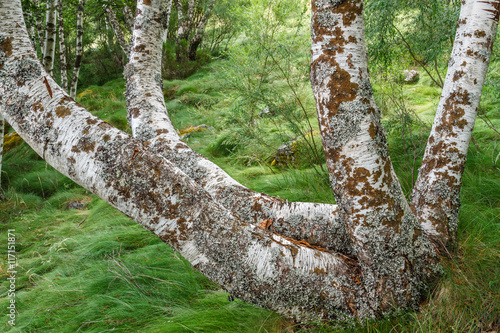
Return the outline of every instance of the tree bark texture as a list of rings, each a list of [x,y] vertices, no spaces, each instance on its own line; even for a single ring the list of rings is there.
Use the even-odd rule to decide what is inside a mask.
[[[169,26],[172,9],[172,0],[166,0],[162,2],[162,14],[161,18],[164,30],[162,39],[165,44],[167,41],[168,30]]]
[[[51,77],[53,74],[53,68],[55,53],[56,26],[56,20],[57,16],[56,7],[57,0],[47,0],[46,21],[45,39],[43,57],[43,64],[47,71]]]
[[[82,59],[83,55],[83,16],[84,10],[85,0],[79,0],[77,11],[77,31],[76,40],[75,63],[71,80],[70,95],[72,99],[76,98],[76,94],[79,74]]]
[[[161,40],[163,34],[161,0],[139,0],[131,48],[131,63],[126,67],[128,116],[135,139],[93,116],[66,94],[37,61],[24,25],[20,1],[11,6],[0,1],[0,102],[7,120],[31,147],[55,168],[132,218],[179,252],[206,276],[237,297],[290,316],[315,316],[328,319],[348,317],[367,318],[391,312],[397,307],[417,307],[428,281],[436,277],[440,270],[434,248],[422,227],[425,223],[414,215],[404,196],[392,166],[368,76],[362,0],[312,0],[312,50],[311,79],[331,182],[338,206],[302,203],[289,203],[247,190],[213,164],[196,154],[180,141],[167,115],[163,98],[160,71]],[[498,21],[499,2],[466,1],[464,7],[474,3],[476,9]],[[314,246],[302,239],[316,239],[316,234],[327,246]],[[463,98],[455,98],[451,104],[463,102]],[[282,236],[275,231],[284,224]],[[477,29],[478,39],[484,37],[482,31]],[[446,85],[456,75],[448,75]]]
[[[3,197],[3,192],[1,187],[2,181],[1,183],[2,173],[2,164],[3,152],[4,134],[5,136],[4,130],[5,126],[4,125],[4,117],[2,111],[2,107],[0,103],[0,199],[4,198]]]
[[[66,91],[68,91],[67,65],[66,60],[66,50],[65,39],[64,26],[63,9],[62,11],[63,5],[63,0],[59,0],[58,9],[58,24],[59,42],[60,64],[61,87]]]
[[[177,44],[176,52],[176,56],[178,61],[184,60],[185,55],[187,46],[186,43],[192,28],[192,18],[194,13],[195,5],[195,0],[188,0],[188,4],[187,11],[184,11],[183,7],[182,0],[174,0],[177,9],[178,15],[178,26],[176,40],[176,46]]]
[[[412,209],[421,222],[425,230],[436,243],[444,245],[455,240],[458,223],[458,214],[460,203],[460,191],[467,153],[477,113],[483,85],[486,75],[496,34],[500,13],[500,1],[479,1],[465,0],[462,4],[453,50],[451,55],[445,82],[433,125],[417,180],[414,187],[411,205]]]
[[[202,41],[206,25],[208,21],[211,16],[212,11],[215,4],[215,0],[210,0],[200,21],[196,29],[193,37],[191,38],[189,46],[188,55],[189,60],[193,61],[196,60],[196,53],[198,48]]]
[[[126,25],[130,33],[131,32],[132,33],[134,26],[134,16],[130,8],[127,4],[124,4],[122,8],[123,17]]]

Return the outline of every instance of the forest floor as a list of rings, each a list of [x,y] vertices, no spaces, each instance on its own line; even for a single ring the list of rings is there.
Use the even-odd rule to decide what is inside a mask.
[[[445,275],[430,291],[420,310],[399,312],[389,318],[355,325],[351,323],[321,323],[311,319],[311,323],[299,325],[272,312],[235,300],[192,268],[190,264],[152,234],[98,198],[54,170],[24,143],[6,142],[1,185],[7,198],[0,202],[0,253],[6,258],[8,229],[15,229],[17,260],[16,299],[16,327],[8,326],[6,313],[9,285],[6,261],[2,260],[0,268],[0,305],[2,309],[1,332],[304,332],[494,332],[500,329],[500,137],[481,118],[477,121],[464,175],[457,248],[443,261]],[[254,121],[260,123],[259,134],[244,141],[249,128],[234,112],[234,98],[229,97],[217,79],[219,69],[216,62],[186,80],[164,81],[167,108],[176,128],[190,134],[184,139],[190,146],[219,165],[237,180],[256,191],[263,192],[293,201],[334,202],[321,158],[313,162],[302,153],[288,165],[276,162],[276,148],[294,139],[283,116],[277,125],[272,115],[257,115]],[[375,93],[381,104],[393,162],[408,197],[417,171],[440,91],[423,75],[417,84],[385,88],[374,81]],[[114,80],[102,86],[91,86],[80,92],[77,100],[97,116],[130,133],[126,120],[125,80]],[[500,119],[497,100],[491,98],[482,103],[482,114],[500,129]],[[312,128],[317,129],[312,93],[306,91],[304,95],[306,118]],[[206,124],[208,129],[198,132],[189,127]],[[320,138],[313,132],[305,134],[313,138]]]

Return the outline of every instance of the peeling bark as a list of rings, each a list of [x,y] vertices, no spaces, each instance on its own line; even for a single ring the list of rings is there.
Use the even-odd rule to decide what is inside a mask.
[[[119,44],[126,58],[127,57],[128,57],[129,50],[129,46],[125,39],[123,32],[112,8],[110,5],[108,0],[105,0],[105,8],[109,22],[110,23]]]
[[[411,204],[412,210],[421,222],[424,229],[435,242],[443,247],[455,240],[458,222],[458,214],[460,203],[459,195],[466,158],[483,86],[487,71],[500,15],[500,0],[479,1],[466,0],[463,1],[453,49],[442,94],[415,187]]]
[[[365,293],[355,261],[343,255],[306,247],[288,240],[257,227],[243,223],[233,216],[196,183],[166,159],[154,154],[142,143],[93,116],[67,95],[46,72],[37,60],[31,46],[23,23],[20,2],[16,1],[15,6],[0,4],[0,13],[4,19],[0,23],[0,103],[4,109],[7,120],[35,151],[58,170],[105,200],[157,235],[181,254],[205,275],[239,298],[274,310],[280,313],[298,317],[310,315],[329,319],[357,315],[362,318],[373,315],[372,305],[366,303]],[[155,0],[146,1],[155,5]]]
[[[43,57],[43,64],[49,75],[53,76],[53,68],[55,53],[56,24],[56,16],[57,18],[56,9],[56,4],[57,0],[47,0],[46,23],[45,39]]]
[[[189,60],[193,61],[196,60],[196,53],[198,48],[202,41],[206,25],[211,15],[215,2],[215,0],[211,0],[208,4],[203,16],[198,24],[194,35],[191,40],[189,45],[188,56]]]
[[[67,66],[66,59],[65,32],[64,34],[64,21],[62,7],[63,7],[62,0],[59,0],[58,9],[58,21],[59,43],[60,61],[60,65],[61,87],[66,91],[68,91]]]
[[[83,14],[84,10],[85,0],[79,0],[77,12],[77,31],[76,42],[75,63],[71,80],[70,95],[74,99],[76,96],[77,87],[79,74],[83,52],[83,47],[82,43],[83,37]]]

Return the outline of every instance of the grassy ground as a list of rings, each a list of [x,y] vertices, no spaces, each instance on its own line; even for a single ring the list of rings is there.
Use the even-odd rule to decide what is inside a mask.
[[[23,143],[6,152],[2,175],[2,184],[7,199],[0,202],[0,242],[2,257],[6,255],[7,229],[15,229],[18,261],[18,278],[16,282],[17,319],[15,328],[8,325],[4,316],[0,322],[1,332],[248,332],[491,332],[500,329],[500,162],[495,160],[500,149],[495,143],[499,139],[483,120],[478,120],[474,136],[479,147],[471,146],[464,178],[458,248],[443,260],[446,275],[435,286],[419,312],[404,312],[388,318],[353,327],[340,323],[311,323],[299,326],[273,313],[236,300],[230,302],[229,295],[198,273],[182,258],[155,236],[51,168]],[[228,139],[228,122],[232,101],[214,82],[216,72],[212,66],[186,80],[165,82],[165,96],[174,125],[179,129],[205,124],[215,129],[192,133],[186,140],[194,148],[220,165],[237,180],[254,189],[290,200],[333,202],[326,174],[309,167],[298,169],[271,167],[263,156],[270,155],[280,145],[271,123],[262,122],[267,131],[262,140],[271,144],[262,148],[257,141],[242,145]],[[398,115],[389,107],[384,112],[394,164],[408,194],[420,159],[419,155],[414,159],[414,147],[423,147],[428,128],[412,126],[412,132],[402,135],[402,127],[397,125]],[[115,80],[101,87],[91,86],[79,94],[79,101],[95,114],[121,129],[127,131],[123,80]],[[407,110],[414,111],[425,123],[431,120],[440,93],[424,76],[418,84],[404,87],[401,91]],[[2,261],[0,283],[0,308],[7,309],[7,264]],[[498,111],[490,100],[485,106],[492,121],[499,127]],[[377,96],[383,97],[385,88],[375,85]],[[67,209],[76,203],[83,205],[82,209]],[[314,125],[313,110],[309,105],[307,109]]]

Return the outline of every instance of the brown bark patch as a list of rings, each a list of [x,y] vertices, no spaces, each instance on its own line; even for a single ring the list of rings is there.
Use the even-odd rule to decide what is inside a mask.
[[[6,59],[12,55],[12,40],[15,38],[11,37],[7,37],[0,42],[0,50],[3,54]],[[2,61],[0,64],[0,70],[3,68],[4,64]]]
[[[55,112],[58,118],[63,118],[71,114],[71,113],[70,109],[64,106],[58,106],[55,111]]]

